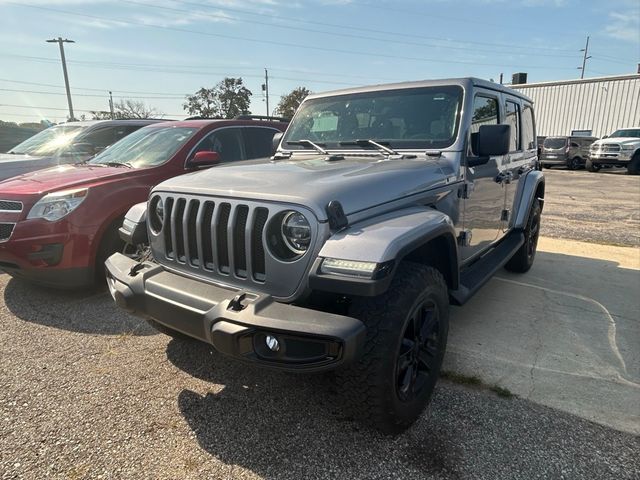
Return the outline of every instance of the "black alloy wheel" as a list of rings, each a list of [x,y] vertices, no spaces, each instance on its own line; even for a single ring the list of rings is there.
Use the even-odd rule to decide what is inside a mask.
[[[417,305],[411,314],[405,329],[396,361],[396,391],[399,399],[404,402],[413,400],[417,396],[419,396],[427,384],[438,357],[439,321],[438,310],[434,302],[429,300]]]

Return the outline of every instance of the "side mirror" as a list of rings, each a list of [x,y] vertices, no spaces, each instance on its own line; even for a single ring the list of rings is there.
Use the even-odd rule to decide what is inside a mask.
[[[272,139],[272,155],[275,154],[278,148],[283,136],[283,132],[279,132],[275,134],[274,135]]]
[[[509,151],[511,126],[501,124],[499,125],[481,125],[477,134],[476,144],[478,156],[469,158],[466,164],[470,167],[478,166],[488,163],[490,157],[495,156],[506,155]]]
[[[609,135],[605,135],[601,138],[604,139],[605,139],[609,137]]]
[[[188,166],[194,168],[204,168],[212,166],[217,164],[221,162],[221,158],[218,152],[212,151],[200,151],[195,153],[194,157],[189,161]]]

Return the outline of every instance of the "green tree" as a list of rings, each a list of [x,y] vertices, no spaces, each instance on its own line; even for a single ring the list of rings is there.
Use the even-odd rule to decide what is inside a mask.
[[[212,88],[202,88],[192,95],[187,95],[183,107],[189,115],[193,115],[211,118],[219,117],[226,118],[232,118],[238,115],[245,114],[249,114],[250,99],[252,92],[244,86],[242,78],[235,78],[227,77]]]
[[[306,87],[297,87],[288,94],[282,97],[276,109],[276,114],[277,114],[286,118],[292,118],[295,112],[304,99],[311,93]]]

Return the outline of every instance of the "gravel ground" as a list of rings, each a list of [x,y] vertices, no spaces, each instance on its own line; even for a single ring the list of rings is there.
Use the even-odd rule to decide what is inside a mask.
[[[544,173],[547,180],[541,232],[543,236],[578,240],[598,243],[628,246],[640,246],[640,176],[629,176],[624,169],[608,169],[595,173],[584,170],[570,171],[558,168],[551,170],[545,168]]]
[[[543,478],[640,479],[640,439],[519,398],[502,398],[487,390],[440,381],[429,412],[410,431],[396,438],[382,437],[345,418],[335,406],[337,398],[326,378],[292,376],[241,366],[220,356],[204,344],[170,339],[115,308],[106,292],[90,294],[49,292],[0,275],[0,478],[5,479],[83,479],[248,478],[301,479],[329,478],[460,479],[526,479]],[[606,243],[640,245],[640,178],[617,174],[546,170],[548,184],[542,235]]]
[[[0,414],[0,471],[3,479],[79,478],[263,478],[292,479],[338,478],[459,479],[470,478],[503,479],[564,478],[631,479],[640,476],[640,439],[518,398],[504,399],[486,390],[440,381],[430,412],[412,430],[396,438],[384,438],[341,416],[327,378],[306,378],[254,369],[227,360],[202,343],[173,340],[152,330],[145,324],[114,309],[108,294],[53,294],[0,275],[4,303],[0,308]]]

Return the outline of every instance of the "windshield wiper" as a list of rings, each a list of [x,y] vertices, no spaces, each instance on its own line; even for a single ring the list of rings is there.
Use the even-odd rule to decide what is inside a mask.
[[[307,139],[300,139],[302,140],[294,141],[286,141],[287,144],[296,145],[308,146],[314,149],[318,152],[322,154],[327,155],[329,152],[323,148],[319,145]]]
[[[349,141],[339,142],[339,145],[344,146],[355,145],[359,146],[363,146],[370,145],[374,147],[379,151],[385,153],[389,155],[399,155],[399,153],[394,150],[371,139],[358,139],[353,141]]]
[[[122,167],[122,166],[132,169],[130,168],[134,168],[132,164],[128,162],[121,163],[119,162],[106,162],[103,164],[108,166],[115,167]]]

